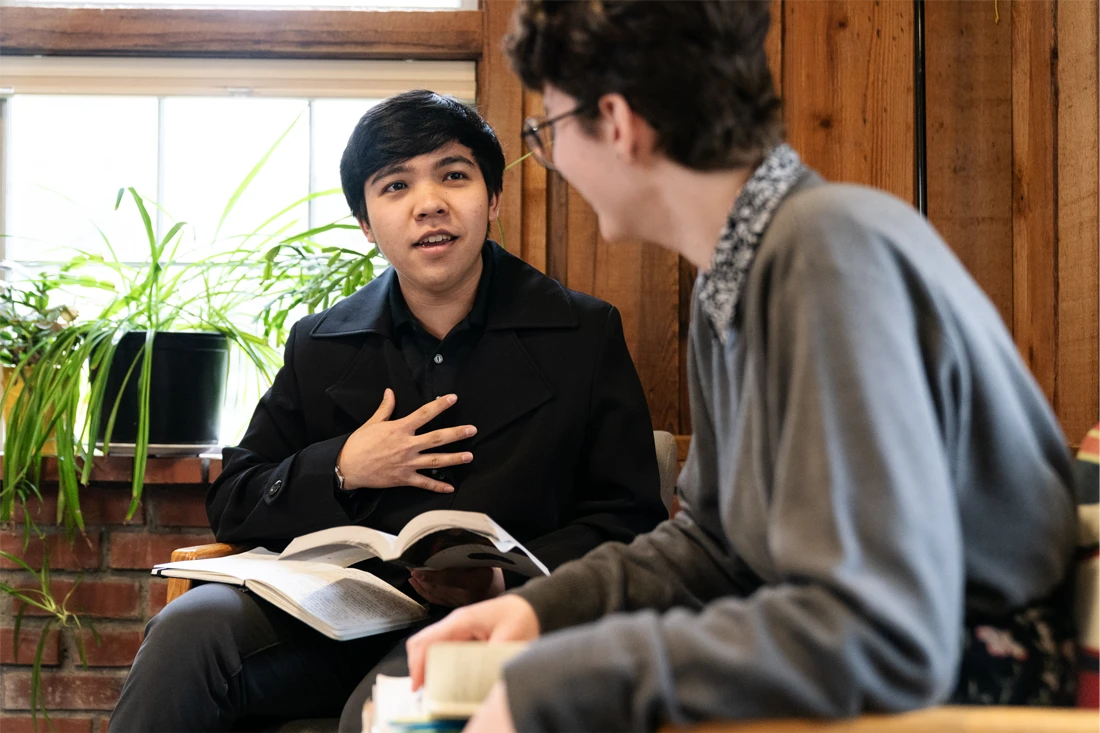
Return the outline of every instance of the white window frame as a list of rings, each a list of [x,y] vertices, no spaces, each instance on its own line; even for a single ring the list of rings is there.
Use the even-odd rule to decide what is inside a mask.
[[[91,95],[133,95],[160,98],[184,96],[237,96],[317,99],[332,98],[380,99],[411,89],[428,88],[473,103],[476,93],[476,69],[473,61],[432,61],[276,59],[137,58],[56,57],[5,57],[0,74],[0,232],[7,231],[7,191],[10,183],[6,152],[11,144],[7,98],[14,94]],[[157,210],[157,233],[165,229],[164,212]],[[0,237],[0,260],[6,259],[6,241]],[[311,227],[315,208],[311,203],[309,210]]]

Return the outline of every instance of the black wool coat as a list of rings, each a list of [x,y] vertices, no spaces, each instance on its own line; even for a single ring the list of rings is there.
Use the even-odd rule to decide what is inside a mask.
[[[451,495],[409,487],[338,492],[334,480],[335,461],[348,436],[374,414],[387,386],[396,392],[395,418],[403,417],[426,403],[392,337],[388,289],[399,285],[392,268],[330,309],[301,319],[288,334],[284,365],[258,406],[240,446],[223,449],[223,471],[211,485],[207,499],[208,516],[218,541],[279,546],[302,534],[352,522],[396,534],[410,519],[429,509],[484,511],[552,569],[610,540],[627,542],[667,517],[659,496],[659,480],[650,420],[643,390],[626,346],[619,312],[606,302],[569,290],[489,241],[493,266],[485,327],[457,383],[458,403],[419,432],[450,425],[473,424],[479,431],[474,437],[442,447],[443,452],[471,451],[475,458],[470,464],[444,469],[440,478],[456,487]]]

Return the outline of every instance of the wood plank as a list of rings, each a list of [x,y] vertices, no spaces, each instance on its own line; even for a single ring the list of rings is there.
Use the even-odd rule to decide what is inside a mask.
[[[566,239],[567,255],[565,265],[565,278],[563,282],[567,287],[587,293],[597,295],[597,270],[596,266],[598,227],[596,214],[576,190],[566,182]]]
[[[546,274],[547,271],[547,228],[548,190],[546,169],[532,157],[524,159],[522,175],[523,196],[522,259]],[[524,91],[524,117],[539,116],[543,114],[542,94]],[[524,156],[528,152],[524,149]]]
[[[768,62],[776,92],[781,98],[782,94],[783,66],[783,41],[784,23],[783,0],[769,0],[771,21],[765,44]]]
[[[831,2],[784,2],[783,89],[786,101],[785,114],[789,140],[808,163],[828,178],[880,187],[909,202],[915,202],[914,133],[913,2],[874,2],[870,0],[835,0]]]
[[[692,431],[687,363],[689,348],[689,333],[691,314],[691,304],[693,289],[697,274],[697,270],[686,258],[680,257],[678,265],[679,274],[678,347],[680,387],[679,433],[690,436]]]
[[[1097,2],[1062,2],[1057,5],[1057,116],[1057,204],[1058,250],[1056,411],[1068,441],[1078,442],[1100,417],[1098,376],[1100,372],[1100,321],[1098,317],[1098,295],[1100,288],[1098,269],[1100,190],[1100,124],[1098,90],[1100,20]]]
[[[1009,17],[995,23],[991,4],[962,0],[925,3],[926,42],[927,156],[928,215],[929,219],[996,306],[1006,324],[1013,324],[1012,86],[1012,38]]]
[[[1013,334],[1019,350],[1051,404],[1055,404],[1057,345],[1055,338],[1057,244],[1056,240],[1055,151],[1055,101],[1052,88],[1052,60],[1054,52],[1054,6],[1052,0],[1030,0],[1012,4],[1013,159],[1013,191],[1014,285]]]
[[[502,41],[510,26],[515,0],[494,0],[484,3],[481,15],[484,23],[482,48],[477,70],[478,94],[478,105],[483,115],[496,132],[508,165],[516,162],[524,154],[521,136],[524,106],[523,89],[519,79],[511,71],[502,49]],[[523,207],[523,165],[514,165],[505,172],[499,223],[494,232],[503,247],[513,254],[522,257]]]
[[[638,342],[635,357],[651,414],[653,429],[676,433],[680,428],[681,406],[679,316],[680,288],[679,255],[656,245],[646,243],[641,245],[641,279],[637,290],[639,327]]]
[[[175,8],[77,8],[5,6],[0,31],[0,52],[6,55],[82,55],[200,57],[387,59],[477,59],[482,53],[484,31],[481,11],[404,12],[400,11],[191,9]]]
[[[568,278],[569,244],[570,240],[569,219],[569,208],[570,188],[567,182],[556,172],[547,172],[547,266],[546,273],[563,284],[567,284]]]
[[[654,245],[631,242],[607,242],[600,236],[597,215],[576,190],[566,185],[565,234],[550,236],[551,247],[565,248],[564,264],[552,251],[549,263],[553,272],[564,271],[566,286],[604,299],[619,309],[623,322],[624,336],[644,388],[654,428],[676,432],[679,428],[680,399],[679,354],[679,275],[677,255]],[[551,201],[550,215],[555,218],[562,217],[561,204]]]

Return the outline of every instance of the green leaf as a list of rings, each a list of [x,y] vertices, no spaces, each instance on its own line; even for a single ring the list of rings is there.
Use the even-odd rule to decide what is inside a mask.
[[[231,196],[224,209],[214,233],[214,238],[216,241],[223,225],[240,198],[251,183],[267,163],[272,155],[297,124],[305,111],[305,109],[297,115],[293,121],[266,152],[261,159],[248,173]]]

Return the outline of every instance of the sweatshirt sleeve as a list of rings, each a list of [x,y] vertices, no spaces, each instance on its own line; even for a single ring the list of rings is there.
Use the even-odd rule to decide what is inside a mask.
[[[771,268],[760,279],[757,307],[746,310],[744,335],[755,380],[738,391],[743,424],[765,447],[767,498],[762,512],[771,567],[769,582],[745,596],[722,578],[721,554],[703,549],[699,535],[672,521],[628,547],[607,548],[566,567],[556,586],[554,576],[532,587],[540,618],[553,617],[547,608],[572,603],[584,608],[568,622],[636,605],[606,602],[599,608],[582,599],[631,598],[654,608],[609,615],[594,623],[551,632],[505,669],[511,711],[518,730],[644,730],[671,722],[801,716],[844,717],[867,711],[901,711],[944,700],[954,684],[959,654],[964,576],[960,525],[921,342],[931,325],[922,320],[905,266],[874,232],[840,215],[833,221],[818,215],[779,259],[754,265]],[[735,545],[738,538],[711,538],[714,548]],[[742,487],[713,487],[715,495]]]

